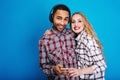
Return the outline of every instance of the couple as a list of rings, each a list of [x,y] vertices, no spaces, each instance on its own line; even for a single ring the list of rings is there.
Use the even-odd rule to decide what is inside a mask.
[[[99,41],[92,28],[90,24],[86,18],[82,13],[78,12],[75,13],[70,17],[71,14],[69,8],[65,5],[61,4],[57,4],[59,5],[56,5],[51,9],[49,17],[50,22],[53,23],[52,29],[48,31],[47,32],[39,41],[40,62],[40,66],[44,73],[45,73],[48,75],[48,79],[51,80],[104,80],[104,74],[106,67],[106,66],[103,54],[102,53],[102,46]],[[70,22],[71,30],[67,29],[66,27],[69,22]]]

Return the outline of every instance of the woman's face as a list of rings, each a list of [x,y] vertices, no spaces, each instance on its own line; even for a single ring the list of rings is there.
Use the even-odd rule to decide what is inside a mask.
[[[84,25],[82,17],[80,14],[76,14],[72,16],[71,25],[71,27],[74,32],[78,34],[79,33],[84,29]]]

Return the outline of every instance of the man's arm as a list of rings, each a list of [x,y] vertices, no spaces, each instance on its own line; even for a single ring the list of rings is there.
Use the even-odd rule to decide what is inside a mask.
[[[44,44],[44,40],[42,39],[40,40],[39,41],[39,54],[40,62],[40,66],[44,73],[46,73],[48,75],[55,75],[55,71],[54,73],[53,68],[55,65],[54,65],[50,62],[46,52],[46,49]]]

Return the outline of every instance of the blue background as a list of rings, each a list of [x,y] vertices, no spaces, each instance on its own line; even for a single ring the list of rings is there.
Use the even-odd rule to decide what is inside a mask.
[[[84,13],[93,26],[98,36],[104,47],[104,53],[106,60],[107,65],[106,74],[105,73],[106,80],[116,80],[120,79],[119,71],[120,71],[119,66],[120,68],[120,51],[119,53],[120,47],[119,48],[120,42],[120,38],[119,34],[120,28],[120,8],[119,10],[120,5],[120,1],[118,0],[66,0],[17,0],[0,0],[0,80],[47,80],[46,76],[43,73],[39,67],[39,60],[38,41],[41,36],[42,36],[46,29],[50,29],[51,28],[51,24],[48,19],[49,12],[52,7],[56,4],[61,3],[65,4],[70,8],[72,13],[78,11],[80,11]]]

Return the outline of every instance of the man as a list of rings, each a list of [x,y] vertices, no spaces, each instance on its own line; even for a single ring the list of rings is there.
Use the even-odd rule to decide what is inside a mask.
[[[44,35],[39,41],[40,58],[40,67],[42,68],[43,72],[47,74],[48,75],[48,79],[51,80],[78,80],[78,76],[77,78],[70,78],[68,74],[67,75],[67,70],[63,70],[60,68],[74,68],[72,67],[76,68],[77,67],[76,58],[74,51],[75,47],[75,40],[74,40],[72,32],[66,28],[67,24],[69,23],[70,17],[70,11],[68,7],[62,4],[59,4],[55,6],[51,9],[49,17],[51,23],[53,23],[52,29],[51,30],[52,34],[50,35]]]

